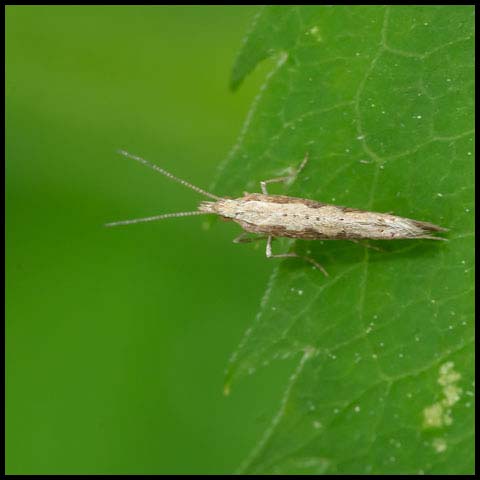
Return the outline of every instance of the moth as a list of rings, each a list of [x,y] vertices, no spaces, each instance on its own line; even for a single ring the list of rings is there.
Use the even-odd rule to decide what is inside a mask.
[[[448,230],[430,223],[397,216],[390,213],[378,213],[324,203],[302,198],[269,194],[267,190],[268,183],[293,181],[304,168],[308,160],[308,153],[293,174],[259,182],[262,193],[246,193],[240,198],[219,197],[177,177],[156,165],[140,157],[121,150],[119,153],[142,164],[187,187],[213,200],[200,202],[196,211],[171,213],[143,218],[107,223],[108,227],[160,220],[169,218],[208,214],[218,215],[224,220],[233,221],[240,225],[245,232],[234,239],[234,243],[244,243],[266,238],[266,258],[278,258],[297,257],[309,262],[328,276],[324,267],[310,257],[300,255],[295,252],[272,254],[272,239],[279,237],[312,240],[333,240],[344,239],[354,241],[365,239],[383,240],[414,239],[447,240],[431,234]],[[257,234],[252,238],[245,233]]]

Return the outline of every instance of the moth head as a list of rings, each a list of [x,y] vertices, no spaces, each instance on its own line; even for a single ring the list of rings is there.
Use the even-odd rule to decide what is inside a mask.
[[[216,210],[216,206],[217,202],[203,201],[199,204],[198,209],[199,211],[205,213],[217,213]]]

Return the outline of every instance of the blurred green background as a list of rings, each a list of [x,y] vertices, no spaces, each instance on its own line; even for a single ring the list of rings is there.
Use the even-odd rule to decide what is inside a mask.
[[[227,397],[222,396],[224,370],[229,356],[255,316],[272,264],[264,259],[263,246],[231,244],[239,229],[236,225],[206,222],[203,216],[105,230],[104,222],[195,209],[199,195],[114,152],[121,147],[142,156],[207,189],[218,165],[235,142],[250,105],[269,65],[260,68],[235,95],[227,90],[230,68],[257,7],[57,7],[7,6],[6,13],[6,471],[10,474],[43,473],[164,473],[231,473],[259,439],[277,404],[286,365],[273,367],[246,380]],[[232,196],[243,192],[215,192]]]

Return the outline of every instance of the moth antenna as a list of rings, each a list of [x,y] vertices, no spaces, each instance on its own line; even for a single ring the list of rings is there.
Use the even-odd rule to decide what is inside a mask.
[[[128,158],[135,160],[140,163],[147,166],[169,178],[199,193],[216,200],[221,200],[222,198],[217,196],[202,189],[186,181],[175,176],[169,172],[150,162],[139,156],[133,155],[128,152],[123,150],[119,150],[118,153]]]
[[[126,225],[138,223],[147,222],[165,219],[170,218],[190,216],[209,214],[209,212],[194,211],[190,212],[181,212],[171,213],[154,216],[136,219],[126,220],[122,221],[118,221],[105,224],[105,227],[112,227],[122,225]]]

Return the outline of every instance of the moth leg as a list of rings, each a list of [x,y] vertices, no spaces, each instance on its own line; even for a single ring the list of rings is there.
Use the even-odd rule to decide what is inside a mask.
[[[268,237],[263,235],[255,237],[249,237],[247,233],[243,232],[243,233],[233,239],[233,243],[249,243],[260,240],[266,239]]]
[[[293,252],[282,254],[272,254],[271,246],[272,236],[268,236],[267,240],[266,251],[266,258],[289,258],[293,257],[302,259],[310,263],[322,272],[325,276],[329,276],[325,269],[317,262],[310,257],[302,256],[298,254]]]
[[[362,242],[358,240],[354,239],[348,239],[352,242],[362,246],[368,248],[375,250],[375,251],[384,252],[384,250],[378,247],[371,245],[370,244],[366,242]]]
[[[289,175],[263,181],[260,182],[261,190],[264,195],[268,195],[268,193],[266,185],[270,183],[282,182],[290,180],[294,180],[298,174],[302,171],[306,164],[308,160],[309,155],[308,151],[299,167],[295,169],[293,173]]]

